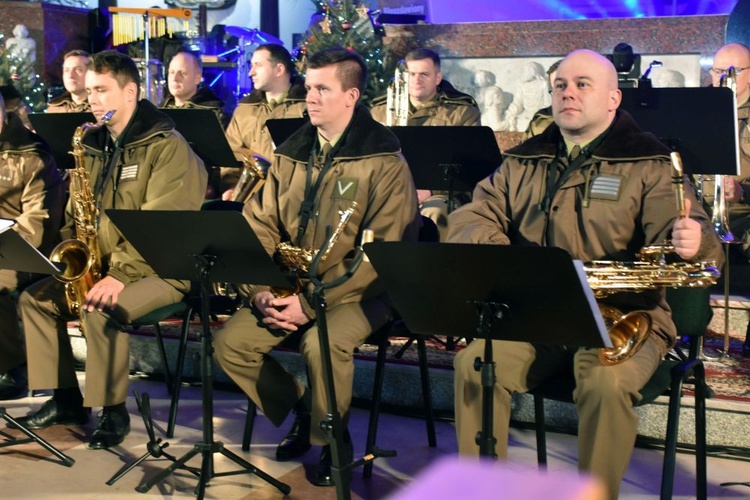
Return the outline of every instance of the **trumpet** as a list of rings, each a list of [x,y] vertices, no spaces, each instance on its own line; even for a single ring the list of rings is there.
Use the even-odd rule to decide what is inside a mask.
[[[400,61],[395,71],[393,80],[387,90],[386,115],[386,126],[406,126],[408,122],[410,100],[409,99],[409,73],[404,60]]]

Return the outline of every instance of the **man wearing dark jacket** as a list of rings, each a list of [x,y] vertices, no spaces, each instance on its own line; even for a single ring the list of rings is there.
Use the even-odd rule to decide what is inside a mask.
[[[401,154],[398,140],[389,130],[373,120],[369,111],[358,102],[366,83],[366,65],[356,53],[340,49],[331,49],[309,56],[306,84],[309,122],[278,147],[263,190],[251,198],[243,212],[268,253],[283,261],[288,252],[279,248],[281,242],[300,249],[319,249],[326,240],[326,226],[341,227],[341,232],[318,270],[318,278],[325,283],[345,275],[364,229],[373,229],[376,239],[389,241],[416,240],[419,223],[415,190],[408,167]],[[276,426],[280,425],[293,408],[297,416],[293,430],[277,450],[277,460],[289,460],[307,451],[311,444],[326,444],[325,437],[318,424],[327,412],[315,311],[310,297],[311,285],[303,280],[299,292],[282,298],[271,293],[268,287],[255,285],[244,289],[245,304],[225,325],[215,338],[215,358],[223,369],[263,411]],[[338,410],[346,421],[352,394],[354,349],[393,316],[384,299],[384,290],[371,264],[364,262],[349,280],[327,292],[327,320]],[[302,336],[300,348],[308,368],[312,394],[267,354],[291,333]],[[314,484],[325,486],[332,485],[330,447],[324,446]],[[348,222],[341,223],[343,212],[350,213]],[[352,450],[348,432],[344,439]]]
[[[44,255],[48,255],[58,240],[64,201],[64,187],[48,145],[38,136],[27,129],[17,115],[6,112],[4,100],[0,96],[0,218],[15,220],[12,228]],[[18,322],[16,294],[36,278],[30,273],[0,268],[0,400],[10,399],[23,395],[26,385],[26,358],[23,340]]]
[[[685,191],[687,217],[679,218],[675,206],[669,150],[652,135],[641,131],[630,115],[617,109],[621,99],[615,68],[605,57],[585,49],[569,54],[559,66],[554,84],[552,106],[555,121],[543,133],[506,152],[504,162],[493,175],[477,184],[472,202],[451,213],[450,242],[547,246],[563,248],[582,261],[609,260],[634,261],[642,246],[664,243],[669,237],[678,257],[687,261],[722,260],[721,248],[709,220],[691,189]],[[606,365],[599,361],[598,350],[493,340],[497,373],[495,390],[493,435],[497,438],[499,456],[506,457],[511,393],[529,391],[547,379],[569,372],[574,373],[576,385],[573,395],[579,418],[578,444],[580,469],[588,471],[605,482],[610,500],[616,500],[621,480],[626,472],[635,441],[638,418],[632,405],[640,399],[639,393],[675,341],[676,331],[662,290],[619,293],[608,299],[625,313],[638,310],[651,317],[652,329],[642,348],[620,364]],[[455,406],[459,453],[478,455],[475,438],[481,427],[481,376],[473,367],[475,358],[483,355],[484,341],[474,341],[455,358]]]
[[[202,162],[174,127],[174,123],[147,100],[139,100],[139,72],[131,58],[114,51],[104,51],[92,56],[87,68],[86,88],[94,116],[100,121],[107,112],[114,111],[110,120],[83,138],[83,167],[89,173],[92,195],[98,210],[97,236],[103,276],[86,293],[80,313],[87,344],[85,400],[79,388],[66,323],[76,318],[70,309],[62,283],[50,277],[28,288],[19,300],[26,338],[30,389],[54,389],[54,395],[36,412],[19,420],[29,429],[38,429],[58,424],[83,424],[89,419],[85,407],[103,407],[100,421],[89,441],[90,449],[104,449],[120,444],[129,430],[129,417],[126,407],[129,367],[129,337],[122,326],[156,309],[180,301],[189,287],[188,283],[161,279],[107,217],[106,209],[163,210],[196,210],[200,208],[207,182],[207,173]],[[76,225],[72,214],[77,207],[75,193],[71,193],[62,238],[76,238]]]

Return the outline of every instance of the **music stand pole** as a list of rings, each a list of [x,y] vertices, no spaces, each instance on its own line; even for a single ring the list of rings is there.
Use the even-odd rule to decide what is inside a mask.
[[[485,340],[484,359],[476,358],[474,364],[474,369],[481,372],[482,390],[482,426],[476,437],[476,441],[480,449],[480,456],[497,459],[496,446],[497,440],[493,434],[493,402],[496,379],[495,363],[493,357],[493,351],[491,331],[492,325],[495,319],[502,319],[503,315],[500,304],[493,302],[476,302],[479,315],[479,320],[477,330],[477,337]]]
[[[2,220],[7,224],[0,232],[0,269],[6,269],[16,271],[49,274],[57,273],[61,271],[12,228],[15,222],[10,223],[6,218]],[[7,433],[0,431],[0,435],[9,440],[0,444],[0,448],[35,442],[59,458],[63,464],[69,467],[74,464],[75,460],[59,451],[48,442],[10,416],[4,407],[0,407],[0,417],[13,427],[20,430],[28,437],[24,439],[19,439]]]
[[[204,498],[206,485],[214,477],[250,473],[254,474],[286,494],[292,490],[288,485],[277,480],[227,449],[223,443],[214,440],[213,423],[213,350],[210,323],[210,293],[212,281],[230,281],[234,275],[242,282],[263,282],[270,271],[271,284],[285,283],[284,277],[276,278],[280,273],[242,215],[236,212],[106,210],[107,215],[146,260],[162,278],[189,279],[199,282],[202,315],[201,364],[203,440],[157,475],[137,487],[136,492],[145,493],[177,469],[195,470],[184,464],[200,453],[202,462],[196,494],[199,500]],[[213,459],[214,453],[220,453],[241,467],[241,470],[215,473]]]

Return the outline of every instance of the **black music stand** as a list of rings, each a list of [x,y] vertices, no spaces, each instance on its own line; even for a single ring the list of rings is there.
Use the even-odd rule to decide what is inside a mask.
[[[477,183],[489,175],[500,166],[502,158],[494,133],[490,127],[442,126],[429,127],[419,126],[396,126],[390,128],[398,138],[401,144],[403,154],[409,164],[416,187],[420,189],[448,191],[448,213],[452,212],[454,207],[453,194],[458,191],[471,192]]]
[[[91,112],[78,112],[76,113],[29,113],[29,119],[37,134],[41,136],[50,146],[58,168],[63,169],[71,169],[75,167],[75,159],[70,153],[72,146],[72,138],[77,127],[87,122],[93,123],[98,122]]]
[[[622,89],[622,102],[620,108],[629,112],[641,128],[654,134],[662,142],[675,151],[679,152],[687,175],[698,174],[739,175],[739,156],[736,103],[733,92],[728,88],[715,87],[693,88],[646,88]]]
[[[574,261],[566,251],[558,248],[491,245],[379,242],[364,245],[364,249],[410,332],[422,335],[444,335],[482,338],[486,340],[483,360],[476,359],[475,368],[482,373],[482,428],[477,438],[481,456],[494,457],[496,440],[492,433],[493,411],[492,404],[495,376],[491,339],[590,347],[613,347],[580,261]],[[418,266],[404,264],[418,262]]]
[[[202,454],[202,466],[198,474],[197,499],[203,499],[208,481],[215,477],[251,472],[286,494],[292,490],[289,486],[280,482],[225,448],[222,442],[214,441],[213,426],[213,379],[212,338],[210,327],[209,301],[211,282],[262,283],[289,289],[290,283],[273,262],[243,216],[239,212],[225,211],[163,211],[109,210],[105,213],[161,278],[189,280],[200,283],[202,315],[201,362],[203,441],[160,473],[136,488],[137,492],[144,493],[177,469],[195,470],[184,465],[195,455]],[[243,470],[214,473],[213,458],[214,453],[220,453],[240,466]]]
[[[17,271],[45,274],[58,273],[62,271],[51,262],[14,230],[11,224],[0,230],[0,269],[5,269]],[[76,463],[74,459],[62,453],[48,442],[21,424],[7,413],[4,407],[0,407],[0,417],[13,427],[22,431],[28,438],[20,439],[0,430],[0,434],[8,441],[0,443],[0,448],[33,442],[37,443],[60,459],[64,465],[69,467]],[[1,219],[4,223],[8,223],[8,219]]]
[[[209,109],[181,108],[160,108],[160,111],[167,115],[174,121],[176,130],[180,132],[196,153],[204,162],[207,168],[220,166],[225,167],[241,167],[241,162],[237,160],[229,145],[223,128],[215,112]]]

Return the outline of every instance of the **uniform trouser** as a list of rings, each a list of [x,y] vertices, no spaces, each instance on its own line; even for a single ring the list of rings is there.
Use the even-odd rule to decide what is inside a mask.
[[[259,407],[274,425],[278,427],[305,392],[305,387],[268,354],[277,345],[285,339],[285,334],[278,330],[270,330],[260,322],[261,315],[253,308],[244,307],[237,311],[217,334],[214,341],[215,359],[220,366]],[[328,310],[326,317],[327,321],[336,398],[338,411],[346,422],[351,401],[354,370],[353,355],[355,348],[362,344],[369,334],[383,326],[392,316],[390,308],[379,299],[366,302],[342,304]],[[303,329],[300,350],[307,364],[312,392],[312,423],[311,442],[317,445],[328,444],[325,435],[318,424],[328,412],[321,358],[318,329],[314,323]]]
[[[627,470],[636,438],[638,418],[632,406],[640,400],[639,391],[648,381],[660,363],[661,355],[658,343],[662,341],[651,335],[641,350],[630,359],[614,366],[604,366],[598,361],[598,349],[580,349],[574,352],[562,346],[538,345],[505,341],[493,341],[493,356],[496,363],[497,381],[493,395],[494,436],[497,440],[497,455],[503,458],[507,458],[511,394],[527,392],[545,380],[573,369],[576,385],[573,395],[579,417],[578,434],[579,469],[590,472],[604,481],[610,499],[617,499],[621,480]],[[459,352],[455,359],[455,411],[459,453],[477,456],[479,449],[475,441],[476,434],[481,430],[482,390],[480,373],[473,368],[474,359],[484,355],[484,341],[476,340]]]
[[[24,349],[24,343],[18,321],[17,299],[13,294],[35,278],[29,273],[21,273],[14,271],[0,269],[0,375],[12,369],[22,365],[27,361]]]
[[[123,331],[123,323],[128,323],[158,308],[180,301],[184,295],[167,282],[153,275],[127,285],[118,296],[118,302],[115,311],[84,313],[83,324],[87,345],[84,405],[89,407],[114,405],[125,402],[127,398],[129,367],[129,335]],[[29,287],[21,296],[19,301],[26,339],[28,362],[29,389],[73,388],[78,386],[75,370],[75,363],[66,324],[68,320],[76,319],[69,312],[64,294],[64,284],[53,278],[48,278]]]

